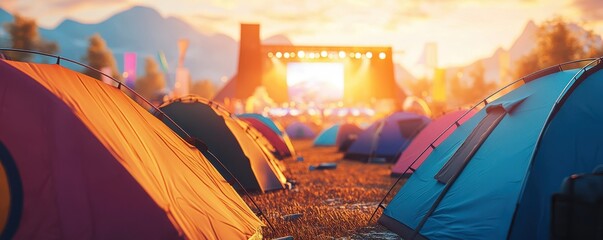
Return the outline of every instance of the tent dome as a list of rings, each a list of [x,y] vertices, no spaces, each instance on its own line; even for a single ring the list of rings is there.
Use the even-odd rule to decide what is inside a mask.
[[[382,158],[389,162],[394,161],[410,142],[430,121],[430,118],[412,113],[402,112],[396,112],[383,119],[377,121],[370,126],[358,135],[358,138],[354,141],[346,152],[344,158],[371,162],[377,159]]]
[[[218,170],[235,188],[239,187],[228,172],[232,173],[247,191],[257,191],[264,192],[273,190],[284,189],[286,178],[283,174],[277,160],[264,145],[255,140],[260,137],[258,132],[250,132],[255,130],[242,121],[235,118],[218,104],[196,96],[188,96],[168,101],[161,105],[160,109],[190,135],[204,142],[217,159],[208,152],[204,151],[206,156]],[[176,132],[181,132],[169,121],[160,115],[155,115]]]
[[[587,68],[566,70],[560,65],[545,69],[522,79],[525,84],[490,103],[459,127],[430,154],[387,206],[379,222],[404,238],[435,239],[550,239],[550,215],[552,194],[558,190],[564,178],[575,173],[591,172],[594,167],[603,163],[603,143],[600,139],[600,134],[603,130],[603,74],[601,60],[595,60]]]
[[[38,64],[0,60],[0,151],[0,173],[0,186],[8,187],[10,196],[8,219],[1,228],[0,239],[43,239],[47,238],[68,239],[245,239],[259,236],[262,223],[205,157],[118,89],[102,82],[56,64]]]

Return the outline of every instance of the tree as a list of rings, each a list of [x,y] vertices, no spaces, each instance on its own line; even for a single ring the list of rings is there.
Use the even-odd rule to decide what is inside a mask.
[[[485,69],[483,64],[480,60],[475,66],[469,73],[469,77],[468,81],[463,81],[460,76],[456,75],[451,81],[450,88],[451,88],[452,96],[460,106],[471,105],[476,103],[495,91],[498,86],[495,82],[487,82],[485,78]]]
[[[213,84],[211,80],[202,80],[194,82],[190,90],[190,94],[194,94],[207,99],[212,99],[214,96],[216,92],[216,88],[214,84]]]
[[[591,57],[597,57],[603,55],[603,47],[599,36],[595,35],[592,31],[588,31],[581,36],[576,35],[580,32],[570,30],[570,23],[559,17],[547,21],[539,26],[537,34],[537,46],[530,53],[518,60],[517,67],[515,71],[515,77],[519,78],[544,68],[558,64],[574,60]]]
[[[166,82],[163,73],[159,69],[158,65],[154,59],[148,56],[145,60],[145,75],[140,78],[138,78],[135,84],[135,88],[136,92],[146,99],[152,101],[157,100],[158,93],[160,93],[166,86]]]
[[[107,46],[103,38],[98,34],[93,34],[89,39],[89,46],[87,50],[87,53],[84,59],[90,67],[100,71],[106,67],[110,68],[111,72],[111,76],[119,80],[122,78],[118,71],[115,59],[111,51]],[[84,70],[84,74],[97,79],[101,79],[101,74],[98,72],[87,68]]]
[[[59,46],[54,42],[50,42],[46,41],[40,37],[36,21],[16,14],[14,18],[14,22],[5,24],[5,29],[10,35],[12,48],[28,50],[34,50],[50,54],[58,53]],[[21,61],[26,61],[31,60],[32,55],[27,53],[11,52],[8,54],[11,59]]]

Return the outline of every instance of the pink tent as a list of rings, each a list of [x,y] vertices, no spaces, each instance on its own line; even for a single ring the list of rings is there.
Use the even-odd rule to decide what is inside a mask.
[[[275,155],[278,159],[282,159],[291,156],[292,154],[284,140],[275,132],[271,128],[267,126],[259,120],[254,118],[239,118],[248,123],[261,133],[270,143],[274,147],[276,151]]]
[[[436,147],[450,135],[457,127],[456,125],[444,132],[447,128],[455,123],[455,121],[461,118],[458,122],[461,124],[472,117],[476,111],[472,111],[463,116],[468,111],[464,110],[459,110],[444,115],[433,121],[422,130],[413,140],[401,155],[393,167],[391,175],[394,176],[399,176],[404,173],[415,159],[417,159],[415,163],[411,167],[416,170],[432,151],[430,145],[440,134],[444,134],[432,145]],[[413,172],[410,168],[405,175],[409,175]]]

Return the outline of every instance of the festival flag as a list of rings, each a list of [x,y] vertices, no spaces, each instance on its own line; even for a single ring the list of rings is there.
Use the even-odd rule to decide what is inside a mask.
[[[125,52],[124,55],[124,80],[127,87],[133,88],[135,84],[136,79],[137,57],[136,53],[132,52]]]
[[[161,51],[157,53],[160,65],[161,68],[164,73],[168,73],[169,68],[164,52]]]

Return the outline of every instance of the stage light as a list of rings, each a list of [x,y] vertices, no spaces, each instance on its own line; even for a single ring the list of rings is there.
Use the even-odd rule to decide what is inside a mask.
[[[274,53],[270,52],[266,55],[270,58],[274,57]]]
[[[328,54],[327,51],[323,51],[325,50],[321,51],[320,56],[324,58],[327,57]]]
[[[339,51],[339,58],[345,58],[346,56],[346,55],[345,51]]]
[[[291,52],[290,55],[291,58],[295,58],[296,54],[295,52]]]
[[[285,54],[284,52],[284,58],[288,59],[290,57],[290,53],[286,52]]]
[[[281,52],[277,52],[275,56],[278,58],[281,58],[282,57],[282,53]]]
[[[372,56],[372,52],[368,52],[365,54],[366,58],[371,59],[373,55]]]
[[[304,58],[305,56],[305,52],[303,51],[298,51],[297,55],[298,55],[299,58]]]
[[[379,58],[381,59],[385,59],[386,57],[386,53],[382,52],[379,53]]]
[[[311,52],[309,55],[309,57],[310,59],[314,59],[315,55],[315,53]]]
[[[355,58],[358,59],[360,59],[362,56],[362,54],[358,52],[355,53]]]

